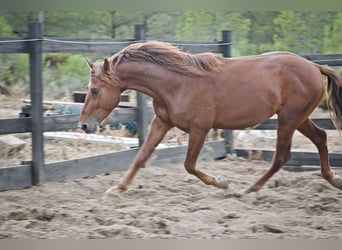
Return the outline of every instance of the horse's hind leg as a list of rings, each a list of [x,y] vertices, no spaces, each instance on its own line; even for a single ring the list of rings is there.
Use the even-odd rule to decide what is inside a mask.
[[[227,182],[223,179],[222,178],[213,176],[208,174],[203,171],[196,168],[196,162],[199,154],[203,145],[207,133],[203,131],[196,131],[192,130],[189,134],[189,140],[187,153],[186,158],[184,165],[188,173],[189,173],[196,176],[197,177],[203,182],[208,185],[212,185],[219,188],[224,188],[224,189],[228,188],[228,186]]]
[[[340,176],[333,174],[335,173],[331,171],[329,164],[329,160],[327,144],[327,139],[326,132],[322,129],[318,127],[309,119],[306,119],[298,128],[298,129],[301,133],[307,137],[314,143],[317,148],[319,152],[322,177],[327,180],[330,184],[337,188],[342,189],[342,179]]]
[[[295,128],[289,126],[278,117],[277,136],[276,151],[273,157],[270,169],[253,185],[248,189],[247,188],[246,193],[255,192],[259,191],[264,184],[289,160],[291,155],[290,151],[292,138]]]

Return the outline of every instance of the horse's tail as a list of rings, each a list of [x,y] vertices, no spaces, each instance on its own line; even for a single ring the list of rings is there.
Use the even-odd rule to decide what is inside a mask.
[[[342,128],[342,76],[337,72],[331,68],[327,66],[324,66],[316,64],[322,74],[327,76],[327,106],[330,113],[332,117],[332,120],[336,128],[336,129],[341,130]]]

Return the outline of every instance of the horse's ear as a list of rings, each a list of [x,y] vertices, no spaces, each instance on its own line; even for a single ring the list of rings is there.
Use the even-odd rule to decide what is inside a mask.
[[[94,65],[91,61],[90,63],[90,60],[87,58],[85,59],[88,66],[91,70],[93,69]]]
[[[105,72],[109,71],[110,66],[109,62],[107,58],[104,59],[103,67],[103,71]]]

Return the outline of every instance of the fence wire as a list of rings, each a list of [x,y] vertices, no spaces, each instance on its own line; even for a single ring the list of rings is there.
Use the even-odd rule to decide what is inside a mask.
[[[59,39],[47,38],[43,38],[41,39],[22,39],[4,40],[0,40],[0,44],[14,43],[31,42],[39,41],[66,44],[71,44],[94,45],[105,45],[126,44],[128,45],[134,43],[151,41],[153,40],[133,40],[135,39],[124,41],[88,41],[81,41],[71,40]],[[186,42],[170,41],[160,40],[177,46],[183,47],[181,46],[195,46],[193,47],[199,46],[203,47],[204,46],[226,46],[228,45],[233,46],[233,43],[229,42]],[[342,58],[335,58],[331,59],[317,59],[309,60],[313,62],[320,63],[330,62],[332,61],[337,62],[341,62]]]
[[[0,43],[10,43],[27,42],[42,41],[68,44],[72,44],[99,45],[104,44],[102,45],[115,44],[128,44],[142,42],[153,41],[151,40],[138,40],[116,41],[81,41],[69,40],[57,39],[47,38],[44,38],[40,39],[29,39],[7,40],[0,40]],[[187,43],[168,41],[164,41],[162,42],[167,42],[177,46],[217,46],[232,45],[232,43],[230,42],[199,42]]]

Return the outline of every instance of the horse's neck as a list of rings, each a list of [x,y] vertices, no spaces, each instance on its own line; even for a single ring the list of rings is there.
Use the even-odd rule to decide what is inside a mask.
[[[149,81],[129,81],[126,86],[126,89],[134,90],[145,94],[153,98],[157,98],[160,95],[158,90],[154,87],[153,86],[153,82]]]
[[[169,92],[177,88],[177,85],[179,85],[179,76],[173,75],[168,72],[164,70],[156,68],[148,68],[146,66],[142,67],[131,67],[130,70],[125,73],[127,77],[126,85],[126,89],[130,89],[138,91],[143,93],[154,98],[158,98],[158,99],[162,98],[166,94],[170,94]]]

